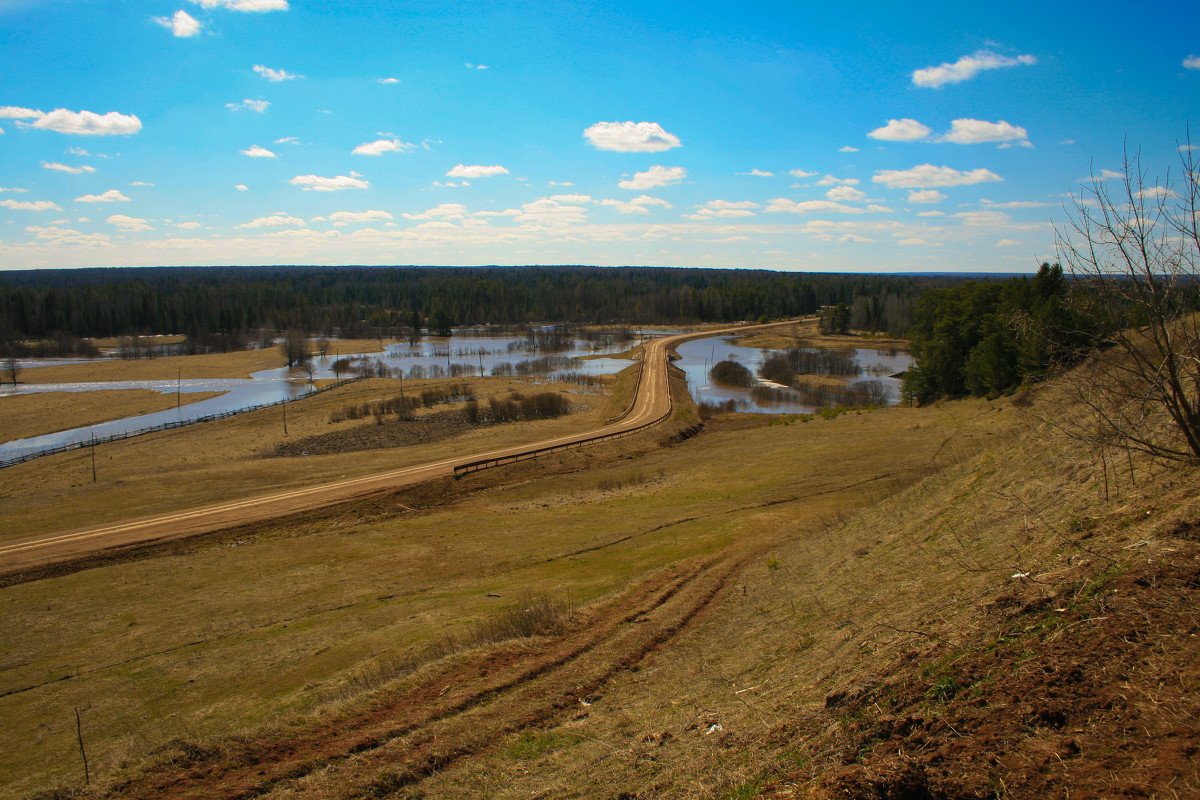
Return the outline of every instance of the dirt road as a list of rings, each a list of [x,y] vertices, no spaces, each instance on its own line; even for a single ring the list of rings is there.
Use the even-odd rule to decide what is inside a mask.
[[[21,570],[107,548],[196,534],[309,510],[454,474],[455,466],[471,462],[515,457],[535,451],[589,440],[601,435],[623,433],[666,418],[671,409],[667,367],[669,350],[684,340],[749,329],[745,327],[663,337],[649,341],[643,347],[642,375],[633,404],[621,418],[598,429],[517,446],[458,457],[357,478],[352,478],[93,528],[45,534],[0,547],[0,570]]]

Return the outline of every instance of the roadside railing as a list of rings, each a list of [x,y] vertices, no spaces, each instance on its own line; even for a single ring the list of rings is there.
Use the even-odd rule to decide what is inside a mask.
[[[364,379],[364,376],[357,376],[314,389],[300,396],[213,413],[190,419],[173,421],[154,426],[124,431],[90,439],[85,441],[74,442],[6,458],[0,459],[0,469],[18,465],[41,457],[123,440],[152,433],[184,427],[204,422],[213,421],[309,398],[321,393]]]

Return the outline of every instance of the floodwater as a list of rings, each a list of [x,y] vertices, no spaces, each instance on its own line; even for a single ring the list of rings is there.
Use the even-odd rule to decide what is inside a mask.
[[[636,335],[634,342],[592,342],[576,338],[565,352],[543,353],[527,346],[524,335],[494,336],[469,333],[448,338],[429,337],[412,344],[390,344],[384,352],[370,354],[338,353],[336,340],[324,358],[314,356],[313,380],[353,377],[354,373],[334,368],[336,358],[360,359],[355,365],[383,366],[392,376],[469,379],[511,365],[515,372],[524,366],[533,369],[532,376],[553,379],[572,373],[594,376],[618,372],[633,363],[625,359],[596,357],[606,353],[623,352],[644,337]],[[311,391],[307,374],[291,372],[282,367],[253,373],[250,379],[199,379],[8,385],[0,387],[0,410],[5,396],[46,392],[81,392],[109,389],[147,389],[165,394],[219,391],[224,394],[176,408],[0,444],[0,459],[131,431],[156,427],[167,423],[192,420],[239,409],[302,397]],[[23,368],[56,364],[83,363],[88,359],[23,359],[19,362]],[[545,362],[532,363],[547,355]]]
[[[816,413],[817,408],[794,402],[761,402],[754,399],[749,388],[727,386],[713,381],[708,374],[713,364],[728,359],[735,361],[751,371],[761,385],[776,386],[771,383],[757,378],[758,369],[770,355],[771,351],[737,345],[735,335],[688,341],[676,348],[681,358],[674,363],[686,373],[692,397],[698,402],[723,403],[731,400],[737,402],[739,410],[751,412],[780,414],[793,413]],[[860,347],[853,352],[860,368],[859,380],[878,380],[888,389],[891,405],[899,401],[900,380],[889,376],[905,371],[914,361],[909,354],[900,352],[895,353]]]

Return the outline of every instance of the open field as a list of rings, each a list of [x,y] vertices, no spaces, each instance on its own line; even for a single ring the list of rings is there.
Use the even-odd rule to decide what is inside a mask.
[[[1,588],[0,717],[17,722],[0,730],[0,782],[7,797],[51,788],[72,797],[83,781],[74,711],[80,711],[95,797],[180,797],[1046,797],[1069,784],[1073,796],[1142,797],[1169,786],[1181,797],[1200,794],[1198,617],[1200,503],[1196,469],[1167,471],[1135,459],[1108,459],[1057,437],[1023,409],[1037,397],[973,400],[817,418],[727,416],[685,442],[645,435],[224,532],[141,548],[102,564]],[[288,473],[328,457],[309,476],[373,459],[403,459],[405,448],[282,459],[260,453],[277,443],[272,424],[239,428],[237,417],[176,445],[189,429],[167,433],[155,448],[181,454],[218,438],[237,481],[272,480],[246,466],[265,459]],[[570,608],[531,636],[490,643],[482,633],[515,612],[556,603]],[[595,408],[536,425],[564,424],[621,406],[630,389],[627,372]],[[297,417],[297,436],[325,429],[336,391]],[[77,486],[61,485],[40,502],[73,506]],[[365,398],[391,393],[387,381],[346,387]],[[147,472],[125,477],[164,503]],[[98,496],[115,508],[122,491],[114,484]],[[188,492],[182,473],[172,489]]]
[[[151,390],[102,390],[83,392],[53,392],[22,394],[0,397],[0,441],[11,441],[143,414],[174,408],[177,402],[174,394],[167,395]],[[181,402],[185,405],[217,396],[222,392],[199,392],[179,395]]]
[[[171,356],[149,359],[109,359],[86,363],[37,367],[22,369],[19,379],[25,383],[99,382],[135,380],[163,380],[215,378],[249,378],[253,372],[285,366],[284,358],[277,347],[254,350],[184,356]],[[341,354],[381,352],[388,342],[373,340],[342,340],[336,344]]]

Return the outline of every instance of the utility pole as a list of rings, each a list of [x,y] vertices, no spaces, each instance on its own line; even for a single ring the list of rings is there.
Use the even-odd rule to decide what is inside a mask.
[[[97,478],[95,456],[95,436],[93,431],[91,434],[91,462],[93,483],[97,483]]]
[[[287,431],[286,408],[287,402],[286,397],[281,403],[283,414],[283,432],[285,436],[289,433]]]
[[[177,411],[179,411],[181,407],[181,367],[179,367],[177,373]]]

